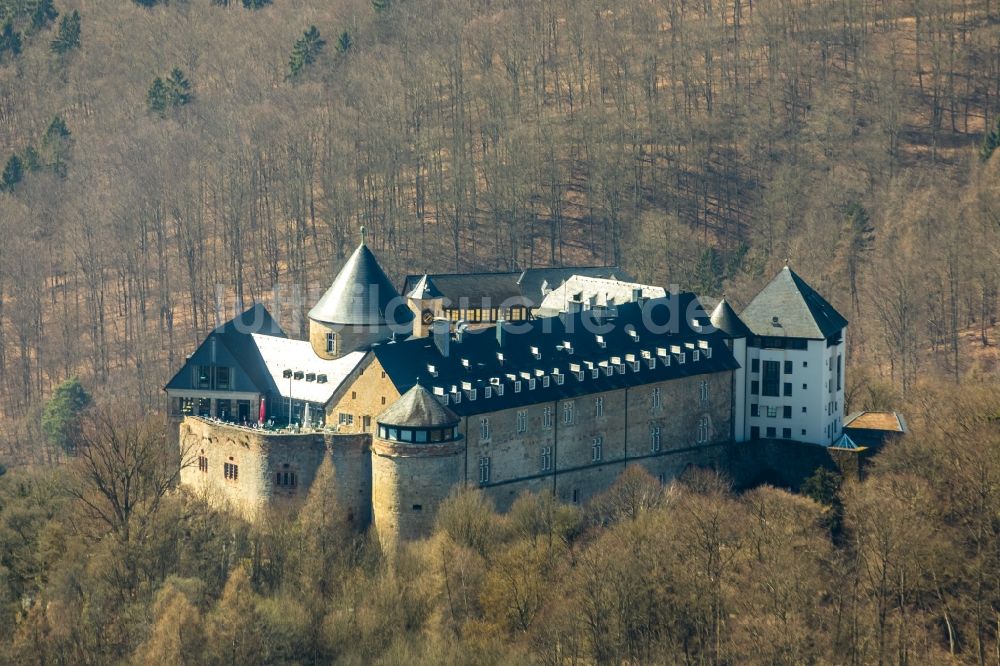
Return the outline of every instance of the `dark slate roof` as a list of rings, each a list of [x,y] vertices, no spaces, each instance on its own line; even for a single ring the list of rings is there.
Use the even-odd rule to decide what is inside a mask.
[[[383,325],[389,323],[405,324],[412,321],[413,315],[382,269],[374,255],[363,240],[338,274],[329,288],[308,314],[310,319],[329,324],[368,325]]]
[[[637,303],[622,304],[596,331],[593,310],[523,322],[502,324],[500,336],[496,326],[466,331],[460,341],[451,339],[449,356],[443,356],[431,337],[374,345],[372,351],[400,394],[420,383],[441,400],[449,393],[448,405],[460,417],[671,379],[736,369],[739,365],[725,343],[725,335],[710,328],[702,310],[700,319],[705,328],[693,328],[688,319],[701,307],[693,293],[646,301],[645,307]],[[607,375],[602,368],[597,378],[592,377],[587,361],[600,368],[616,359],[625,364],[625,372]],[[669,366],[661,358],[651,370],[643,354],[670,357]],[[692,348],[703,344],[711,351],[709,356],[702,347],[699,361],[693,361]],[[538,378],[531,390],[521,372]],[[585,372],[581,381],[574,373],[576,365]],[[653,332],[648,328],[664,326],[669,332]],[[554,370],[565,376],[561,384],[555,380]],[[681,364],[675,351],[685,353],[686,362]],[[628,359],[632,355],[640,364],[635,370]],[[550,376],[545,388],[539,373]],[[514,391],[514,380],[521,382],[521,392]],[[476,400],[471,399],[471,389],[476,389]],[[453,401],[458,392],[463,396],[459,402]],[[486,387],[490,387],[491,397],[486,398]],[[604,346],[599,342],[598,331],[603,338]]]
[[[443,297],[442,292],[437,287],[433,280],[425,273],[416,284],[412,290],[405,292],[407,297],[412,299],[421,300],[435,299]]]
[[[723,297],[712,312],[710,320],[713,326],[731,338],[749,337],[752,333],[739,317],[727,301]]]
[[[425,388],[421,384],[416,384],[388,408],[376,417],[376,421],[381,424],[393,426],[429,428],[453,426],[461,420],[453,411],[443,405]]]
[[[271,392],[277,394],[277,389],[252,337],[254,333],[283,338],[288,337],[263,305],[258,303],[212,331],[193,354],[186,360],[185,364],[166,385],[164,389],[196,390],[192,367],[199,365],[218,365],[234,367],[236,371],[233,381],[233,391]]]
[[[450,304],[476,307],[485,302],[492,306],[511,305],[523,305],[536,308],[541,302],[543,297],[542,288],[555,289],[573,275],[631,280],[630,276],[617,267],[612,266],[598,267],[565,267],[533,268],[522,271],[418,275],[410,275],[405,278],[402,293],[411,294],[421,280],[430,279],[440,294]]]
[[[843,329],[849,323],[833,307],[786,265],[763,290],[759,292],[739,316],[755,335],[796,338],[825,339]]]

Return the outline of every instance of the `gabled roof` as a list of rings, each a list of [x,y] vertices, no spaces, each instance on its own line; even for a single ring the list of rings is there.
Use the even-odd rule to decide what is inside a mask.
[[[844,329],[848,321],[786,265],[765,288],[758,293],[740,315],[743,322],[755,335],[813,339],[825,339]]]
[[[373,345],[372,352],[400,394],[419,383],[440,399],[460,417],[678,378],[731,370],[739,367],[720,333],[699,326],[697,331],[685,317],[700,308],[693,294],[683,294],[648,301],[645,308],[636,302],[617,306],[613,317],[605,320],[595,329],[594,310],[503,325],[499,336],[496,326],[464,331],[461,340],[450,340],[448,357],[443,355],[431,337]],[[693,349],[699,349],[699,361],[694,361]],[[648,357],[658,359],[650,369]],[[593,378],[592,369],[598,367],[598,376]],[[687,361],[679,363],[682,351]],[[530,384],[525,375],[536,379]],[[604,369],[613,366],[611,375]]]
[[[711,324],[717,329],[725,334],[730,338],[735,338],[748,337],[752,334],[750,330],[743,322],[726,300],[722,298],[713,311],[710,318]]]
[[[434,282],[427,274],[424,274],[412,289],[406,293],[407,298],[418,300],[423,300],[434,299],[443,297],[443,295]]]
[[[559,286],[553,289],[544,296],[536,312],[536,316],[551,316],[572,309],[573,304],[592,304],[598,306],[610,306],[627,303],[633,300],[636,292],[643,298],[661,298],[666,296],[666,292],[662,287],[606,278],[599,278],[574,274]]]
[[[195,390],[191,368],[194,365],[233,365],[243,373],[237,373],[233,390],[263,392],[274,391],[275,387],[269,375],[252,336],[256,334],[273,339],[286,339],[286,335],[264,306],[258,303],[212,331],[167,384],[164,389]],[[248,381],[250,385],[238,385],[242,381]]]
[[[454,426],[460,421],[460,417],[451,410],[444,406],[425,388],[419,384],[415,384],[412,388],[401,396],[398,400],[376,417],[377,422],[384,425],[428,428]]]
[[[308,314],[310,319],[327,324],[363,325],[373,326],[390,323],[405,324],[413,320],[413,315],[382,269],[374,255],[363,240],[335,278],[332,284]]]
[[[457,306],[479,307],[486,302],[493,307],[520,305],[537,308],[544,296],[543,287],[547,290],[555,289],[573,275],[630,280],[629,276],[616,267],[556,267],[527,269],[526,271],[409,275],[404,281],[402,292],[410,295],[421,280],[430,279],[439,293],[448,303]]]

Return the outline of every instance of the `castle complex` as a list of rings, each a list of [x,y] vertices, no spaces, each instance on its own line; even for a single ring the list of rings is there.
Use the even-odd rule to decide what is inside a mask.
[[[691,466],[753,467],[754,443],[804,448],[855,448],[844,432],[844,363],[846,320],[787,266],[738,314],[724,298],[708,315],[696,295],[633,283],[617,267],[537,269],[516,273],[408,276],[400,295],[363,241],[309,314],[309,340],[290,340],[260,304],[214,330],[166,386],[179,426],[183,457],[181,483],[253,518],[264,508],[301,502],[315,482],[330,484],[347,517],[362,529],[372,524],[386,546],[430,533],[438,506],[456,486],[479,486],[504,510],[522,491],[551,492],[565,502],[583,502],[609,487],[627,465],[640,465],[665,483]]]

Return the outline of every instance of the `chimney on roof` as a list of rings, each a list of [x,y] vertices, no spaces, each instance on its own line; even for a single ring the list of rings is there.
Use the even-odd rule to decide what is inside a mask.
[[[642,287],[632,287],[631,292],[631,302],[640,302],[642,295]]]
[[[435,345],[443,357],[448,357],[450,350],[450,326],[448,320],[441,318],[435,318],[432,323],[432,337]]]

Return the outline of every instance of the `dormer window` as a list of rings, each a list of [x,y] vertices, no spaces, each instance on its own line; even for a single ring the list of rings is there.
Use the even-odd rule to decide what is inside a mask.
[[[325,350],[327,354],[332,355],[336,355],[337,351],[336,346],[337,339],[335,333],[327,332],[325,338]]]

